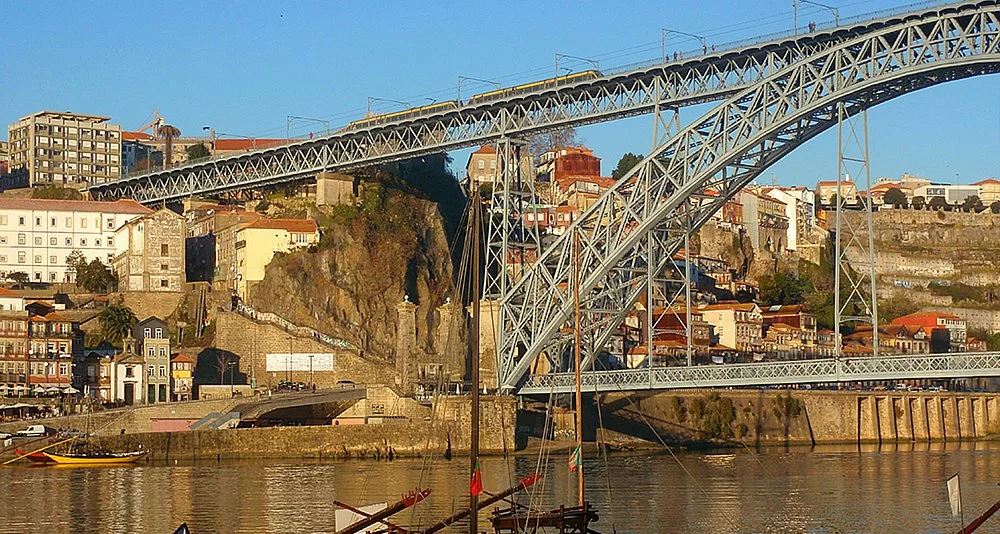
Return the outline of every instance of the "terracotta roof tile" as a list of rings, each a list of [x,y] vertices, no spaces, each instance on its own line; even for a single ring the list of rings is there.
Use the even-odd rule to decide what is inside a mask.
[[[124,199],[111,202],[95,201],[67,200],[33,199],[0,197],[0,210],[34,210],[67,211],[133,214],[145,215],[154,211],[133,200]]]

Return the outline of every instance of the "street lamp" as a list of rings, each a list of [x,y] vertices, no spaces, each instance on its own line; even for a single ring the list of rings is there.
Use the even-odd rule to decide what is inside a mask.
[[[313,362],[314,354],[311,353],[308,355],[309,359],[309,363],[310,369],[309,367],[310,377],[310,385],[314,387],[315,387],[314,377],[313,372]]]
[[[382,102],[398,104],[404,106],[407,108],[411,108],[412,106],[409,102],[397,100],[368,96],[366,117],[370,117],[372,113],[371,110],[372,104],[376,102]]]
[[[595,71],[600,71],[599,62],[588,58],[559,53],[555,53],[555,71],[557,79],[560,71],[559,64],[560,59],[571,59],[579,61],[587,62],[594,66]]]
[[[326,129],[326,135],[330,135],[330,123],[326,120],[308,117],[298,116],[292,116],[290,115],[286,117],[286,140],[290,139],[290,125],[294,120],[309,121],[319,123],[324,125]]]
[[[465,76],[460,75],[458,78],[458,83],[457,98],[461,103],[461,90],[463,81],[473,81],[488,84],[494,85],[497,90],[501,89],[501,84],[494,81]]]
[[[707,51],[707,41],[705,37],[699,35],[666,28],[661,28],[661,56],[664,63],[666,62],[665,40],[670,33],[674,33],[700,41],[703,46],[703,51]]]
[[[248,136],[236,134],[231,134],[227,133],[217,132],[209,126],[203,126],[202,130],[210,131],[210,138],[213,144],[213,150],[214,148],[214,143],[217,137],[225,136],[230,137],[235,137],[240,138],[247,139],[252,141],[252,148],[255,149],[257,148],[256,143],[256,138]]]
[[[834,16],[836,26],[839,26],[839,9],[835,7],[824,4],[811,0],[793,0],[793,34],[797,36],[797,15],[799,2],[800,3],[810,4],[830,11]]]
[[[232,399],[234,396],[234,369],[236,364],[236,360],[230,359],[227,362],[230,372],[231,397]]]

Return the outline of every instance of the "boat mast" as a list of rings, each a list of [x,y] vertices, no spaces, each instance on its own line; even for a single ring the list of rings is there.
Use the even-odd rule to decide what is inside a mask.
[[[480,356],[479,352],[480,320],[480,279],[479,262],[481,202],[478,183],[473,178],[470,199],[470,210],[468,238],[472,248],[471,255],[472,278],[471,291],[472,323],[470,331],[471,373],[471,429],[470,452],[470,477],[474,476],[478,466],[480,401],[479,390]],[[470,501],[469,530],[470,534],[478,534],[478,496],[470,492]]]
[[[575,323],[574,333],[575,373],[576,442],[578,458],[577,473],[577,494],[579,507],[584,505],[584,477],[582,461],[582,399],[581,376],[581,334],[580,299],[579,228],[574,231],[574,278],[573,285],[574,289]]]

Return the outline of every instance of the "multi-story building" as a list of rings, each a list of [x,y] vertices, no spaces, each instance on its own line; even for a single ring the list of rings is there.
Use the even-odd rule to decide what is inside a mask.
[[[33,389],[41,387],[49,392],[53,389],[64,390],[70,387],[81,390],[83,383],[83,352],[84,334],[79,327],[79,322],[56,311],[52,306],[40,302],[27,305],[28,339],[29,381]]]
[[[916,188],[913,194],[924,198],[928,203],[935,197],[942,197],[949,204],[960,204],[970,197],[979,195],[980,191],[979,186],[973,185],[928,184]]]
[[[497,149],[491,145],[484,145],[470,155],[466,168],[468,178],[480,184],[491,184],[496,174],[497,156]],[[525,146],[522,150],[520,169],[522,179],[526,181],[535,179],[533,159]]]
[[[0,382],[7,386],[9,391],[19,387],[21,391],[25,391],[29,388],[28,341],[28,326],[27,315],[24,311],[19,312],[3,311],[0,315]]]
[[[800,242],[805,242],[813,226],[814,210],[814,204],[802,199],[812,197],[811,191],[807,196],[805,189],[772,187],[764,189],[763,193],[783,203],[785,208],[784,214],[788,221],[788,226],[786,234],[786,241],[788,250],[793,251],[797,249]]]
[[[168,327],[164,320],[151,316],[133,325],[131,336],[135,341],[135,351],[142,357],[145,373],[144,381],[145,389],[144,399],[146,403],[165,402],[170,400],[170,344]]]
[[[846,204],[853,205],[857,203],[858,195],[856,183],[847,179],[840,183],[840,190],[838,193],[837,181],[818,181],[815,196],[822,205],[829,206],[834,196],[844,199]]]
[[[743,209],[743,224],[746,229],[752,245],[756,249],[764,249],[776,254],[784,252],[788,247],[787,234],[789,226],[789,221],[785,214],[786,208],[784,203],[777,199],[754,190],[745,189],[741,193],[740,199]]]
[[[931,352],[937,353],[944,352],[962,352],[966,351],[967,331],[966,321],[955,315],[950,313],[930,311],[920,311],[891,320],[891,325],[905,325],[913,332],[919,327],[930,333]]]
[[[114,359],[111,369],[111,395],[114,400],[123,402],[127,405],[140,404],[145,403],[145,372],[146,364],[141,352],[137,351],[136,339],[130,335],[123,340],[123,350]]]
[[[317,222],[312,219],[276,219],[262,218],[242,225],[236,232],[236,269],[237,293],[240,298],[246,300],[249,296],[249,288],[257,282],[263,280],[266,266],[269,264],[275,253],[292,251],[318,243],[320,237]]]
[[[703,320],[714,327],[714,333],[718,343],[727,348],[746,352],[762,349],[762,314],[760,309],[755,303],[746,303],[726,302],[699,307]]]
[[[815,315],[805,311],[805,307],[799,303],[795,305],[776,305],[765,308],[761,310],[763,327],[766,334],[765,345],[771,340],[778,344],[782,341],[789,341],[781,348],[768,346],[768,350],[790,350],[815,353],[818,342],[817,335],[817,325]],[[774,335],[771,334],[772,327],[777,327],[774,331]]]
[[[989,205],[996,201],[1000,201],[1000,181],[993,178],[989,178],[972,184],[973,186],[977,186],[979,190],[978,195],[980,199],[984,204]]]
[[[10,168],[9,164],[10,160],[9,151],[9,145],[7,141],[0,141],[0,176],[8,173]]]
[[[137,165],[141,163],[148,168],[151,166],[158,166],[162,165],[163,154],[152,145],[153,136],[142,132],[136,132],[122,131],[122,160],[121,171],[123,176],[131,172]]]
[[[539,163],[536,173],[541,181],[559,182],[574,176],[599,177],[601,173],[601,158],[594,156],[593,151],[584,147],[567,147],[546,152],[539,157]]]
[[[100,402],[109,402],[113,401],[111,380],[114,357],[96,352],[88,352],[84,360],[85,370],[82,392],[84,397]]]
[[[930,337],[922,326],[912,325],[891,324],[879,327],[879,342],[880,350],[891,353],[900,354],[925,354],[930,352]]]
[[[113,261],[114,269],[119,280],[119,291],[145,291],[174,292],[182,291],[186,278],[185,250],[186,218],[166,208],[132,219],[121,226],[115,233],[116,254]]]
[[[107,202],[30,199],[0,197],[0,275],[23,271],[34,282],[75,282],[74,274],[67,268],[66,259],[72,251],[80,251],[88,262],[97,259],[110,266],[116,251],[115,232],[119,226],[136,217],[150,213],[151,210],[131,200]]]
[[[200,256],[188,258],[188,263],[198,271],[206,270],[210,273],[214,289],[236,291],[236,234],[242,225],[261,218],[261,214],[223,206],[205,209],[203,215],[193,220],[189,227],[188,237],[189,245],[187,249]]]
[[[173,401],[180,401],[191,400],[193,391],[193,370],[196,362],[194,358],[183,353],[179,353],[171,358],[170,362],[171,368],[171,392]]]
[[[29,185],[54,185],[79,187],[107,182],[121,178],[121,130],[119,125],[109,123],[110,117],[62,112],[41,111],[22,118],[8,127],[8,135],[11,169],[27,168]]]

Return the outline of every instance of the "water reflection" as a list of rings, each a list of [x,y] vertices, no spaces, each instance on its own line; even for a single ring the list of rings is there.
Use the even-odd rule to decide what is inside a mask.
[[[666,454],[633,453],[609,456],[607,467],[599,457],[585,460],[588,496],[601,510],[600,531],[627,532],[932,532],[958,529],[958,520],[951,519],[943,480],[957,472],[961,473],[967,515],[978,513],[1000,498],[1000,443],[838,446],[813,449],[781,448],[703,453],[678,453],[677,460]],[[93,469],[19,468],[0,470],[2,520],[0,530],[14,532],[169,532],[184,520],[197,532],[334,532],[334,499],[357,504],[393,500],[418,486],[434,489],[428,501],[394,518],[403,525],[424,526],[463,507],[468,486],[466,461],[409,459],[392,462],[350,461],[263,461],[144,464]],[[532,500],[543,507],[575,499],[575,476],[569,473],[561,452],[540,462],[548,468],[547,475],[534,490]],[[485,487],[499,492],[539,466],[539,457],[526,455],[509,458],[485,458],[482,463]],[[994,531],[1000,531],[1000,520],[994,519]]]

